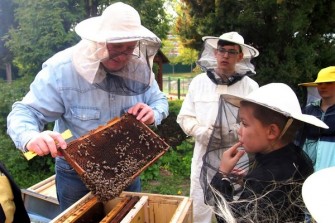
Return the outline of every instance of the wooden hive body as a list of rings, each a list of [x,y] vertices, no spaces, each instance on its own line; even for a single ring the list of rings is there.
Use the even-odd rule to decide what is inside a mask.
[[[153,194],[143,193],[123,192],[120,196],[107,202],[101,202],[91,194],[88,194],[74,204],[50,222],[51,223],[117,223],[193,223],[192,215],[192,201],[190,198],[182,196]]]

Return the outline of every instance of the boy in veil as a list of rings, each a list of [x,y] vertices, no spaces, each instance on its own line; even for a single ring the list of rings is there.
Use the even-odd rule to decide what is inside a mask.
[[[239,115],[241,123],[239,131],[239,142],[224,151],[216,173],[207,189],[207,202],[214,206],[218,222],[267,222],[271,223],[296,222],[303,222],[305,217],[305,209],[301,193],[302,184],[307,177],[313,173],[313,166],[311,161],[304,151],[293,143],[296,133],[304,122],[322,128],[329,128],[325,123],[313,116],[302,114],[299,102],[293,90],[285,84],[279,83],[272,83],[261,87],[245,97],[240,97],[228,94],[223,95],[225,102],[239,107]],[[254,160],[250,162],[250,168],[246,174],[239,174],[239,170],[236,165],[240,159],[246,153],[254,154]],[[237,183],[241,184],[242,189],[237,197],[233,186]],[[236,175],[240,178],[236,181]]]

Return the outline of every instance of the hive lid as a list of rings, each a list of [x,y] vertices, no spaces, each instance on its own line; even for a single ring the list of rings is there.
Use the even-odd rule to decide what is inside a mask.
[[[116,118],[112,120],[105,125],[97,128],[91,131],[87,134],[69,143],[67,149],[61,151],[66,159],[79,175],[89,190],[102,201],[106,201],[119,196],[124,189],[131,184],[136,177],[159,158],[171,147],[146,125],[136,119],[133,115],[125,114],[120,118]]]

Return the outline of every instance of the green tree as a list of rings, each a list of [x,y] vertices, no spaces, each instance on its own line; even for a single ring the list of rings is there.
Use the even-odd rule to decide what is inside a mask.
[[[187,65],[191,65],[190,68],[190,72],[194,71],[193,70],[193,66],[196,61],[198,58],[198,51],[194,49],[190,48],[182,47],[179,50],[179,54],[177,58],[176,58],[178,63],[179,61],[182,64]]]
[[[10,27],[14,27],[15,26],[13,13],[13,9],[14,7],[12,1],[8,0],[3,0],[1,1],[0,2],[0,70],[5,70],[6,75],[6,79],[9,81],[13,80],[12,79],[12,75],[11,64],[12,56],[8,49],[4,46],[4,42],[3,38],[7,33]]]
[[[315,0],[306,2],[302,0],[279,0],[275,1],[267,0],[252,1],[244,0],[237,1],[231,0],[220,0],[214,1],[204,0],[198,1],[186,0],[182,0],[183,13],[178,17],[177,28],[183,39],[194,40],[190,42],[193,47],[197,49],[202,44],[201,37],[205,35],[213,35],[218,36],[226,32],[233,31],[237,31],[244,37],[246,42],[256,47],[260,52],[260,56],[252,60],[255,63],[257,74],[255,78],[261,85],[272,82],[285,82],[295,89],[299,96],[302,94],[302,89],[297,87],[297,83],[313,80],[316,76],[318,71],[323,67],[335,64],[335,50],[334,45],[335,21],[333,18],[335,14],[335,2],[331,0],[325,0],[321,1]]]
[[[109,1],[102,1],[92,0],[88,1],[70,0],[57,0],[53,1],[45,0],[38,1],[28,0],[14,0],[17,5],[16,9],[15,18],[18,24],[18,28],[12,28],[9,32],[6,41],[6,45],[14,55],[13,63],[18,67],[21,75],[31,74],[35,75],[39,70],[42,63],[52,55],[59,51],[64,49],[76,43],[80,39],[73,30],[75,25],[82,20],[89,17],[99,15],[109,5]],[[163,5],[164,1],[160,0],[141,1],[129,0],[129,4],[133,5],[139,11],[144,25],[154,32],[161,38],[165,38],[168,31],[168,21],[165,16]],[[151,4],[151,8],[146,6]]]
[[[18,28],[12,28],[9,32],[9,37],[7,38],[6,45],[14,55],[13,63],[18,67],[21,75],[33,74],[34,75],[38,72],[41,67],[41,64],[49,57],[56,52],[65,49],[74,43],[78,39],[73,31],[73,26],[84,15],[83,7],[79,6],[78,2],[70,0],[60,0],[52,1],[44,0],[38,1],[14,0],[17,4],[15,18],[18,23]]]
[[[174,67],[178,62],[177,56],[178,54],[178,50],[175,48],[178,48],[178,40],[177,42],[176,38],[170,38],[173,36],[171,35],[172,36],[168,38],[163,40],[162,43],[163,47],[162,48],[162,52],[166,55],[169,60],[169,64],[172,65],[173,71],[174,74]]]
[[[139,13],[141,17],[141,23],[147,28],[153,32],[161,39],[165,39],[167,35],[170,28],[169,27],[169,19],[167,15],[166,14],[164,6],[164,0],[140,0],[142,1],[134,0],[126,0],[122,2],[129,4],[134,7]]]
[[[162,50],[169,59],[170,63],[174,69],[174,65],[178,63],[185,65],[191,65],[190,68],[192,73],[194,64],[198,58],[198,51],[192,48],[188,47],[187,40],[179,37],[179,35],[176,23],[179,21],[175,19],[177,14],[179,14],[179,16],[183,15],[183,11],[181,6],[177,0],[173,0],[168,2],[170,9],[168,9],[170,14],[169,15],[171,18],[171,28],[168,37],[163,42],[163,46]]]

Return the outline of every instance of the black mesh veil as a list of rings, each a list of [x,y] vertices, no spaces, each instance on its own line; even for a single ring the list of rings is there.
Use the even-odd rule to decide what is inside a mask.
[[[150,39],[150,41],[146,40],[139,40],[138,44],[126,65],[121,70],[114,72],[106,73],[105,77],[102,81],[95,83],[97,87],[105,91],[119,95],[131,96],[141,94],[145,92],[150,86],[154,78],[154,75],[152,71],[152,61],[157,51],[157,43]]]
[[[226,102],[222,96],[220,97],[218,113],[215,124],[213,127],[213,131],[209,141],[205,155],[203,157],[203,164],[200,176],[200,182],[204,192],[205,203],[214,206],[215,202],[213,195],[210,188],[210,184],[213,177],[219,169],[220,162],[223,151],[229,148],[238,142],[238,136],[237,132],[239,127],[238,107],[235,106]],[[248,155],[244,155],[241,160],[237,164],[235,168],[240,172],[247,172],[249,166],[249,162],[252,157],[248,157]],[[237,197],[241,190],[240,183],[241,176],[233,173],[229,175],[231,182],[233,182],[235,190],[235,194]]]

